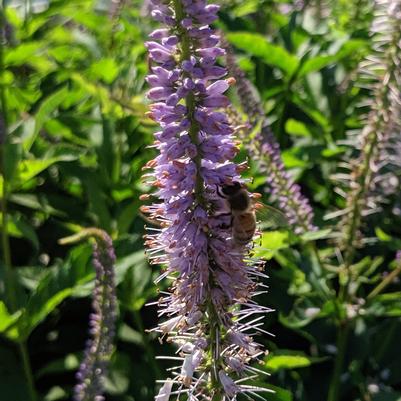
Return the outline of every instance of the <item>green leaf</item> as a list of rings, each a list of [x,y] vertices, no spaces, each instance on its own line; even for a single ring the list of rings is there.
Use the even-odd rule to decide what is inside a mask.
[[[307,242],[310,241],[315,241],[319,239],[323,239],[330,238],[330,233],[331,235],[332,231],[331,229],[325,229],[321,230],[308,232],[304,234],[300,237],[301,239],[302,240]]]
[[[280,387],[269,384],[267,384],[263,381],[259,379],[255,379],[244,383],[252,386],[256,386],[267,390],[263,394],[263,399],[267,401],[292,401],[293,399],[291,392],[287,390]]]
[[[80,358],[75,354],[69,354],[62,358],[54,360],[49,363],[35,373],[35,378],[40,378],[47,375],[61,373],[68,371],[76,370],[79,366],[80,362]]]
[[[56,163],[61,161],[66,162],[71,161],[76,159],[76,156],[70,155],[63,155],[59,156],[46,159],[23,160],[19,163],[15,180],[14,187],[25,183],[35,177],[42,172],[52,165]]]
[[[86,246],[75,247],[66,263],[66,264],[52,268],[39,282],[29,299],[20,317],[17,322],[18,334],[17,340],[22,340],[26,339],[35,327],[42,321],[64,300],[71,295],[78,286],[85,284],[94,277],[94,272],[92,266],[88,263],[91,253],[90,247]]]
[[[295,168],[299,168],[303,169],[308,166],[308,162],[304,160],[301,159],[296,153],[297,153],[297,149],[293,148],[291,149],[287,149],[281,152],[282,159],[284,164],[287,169]]]
[[[130,358],[125,354],[120,353],[116,353],[112,360],[109,370],[109,374],[105,381],[105,388],[108,393],[115,395],[124,394],[127,390],[129,386],[130,381],[128,377],[128,373],[130,369],[131,363]]]
[[[289,314],[286,316],[282,313],[279,314],[279,321],[285,326],[292,329],[299,329],[304,327],[308,325],[313,321],[335,313],[336,309],[335,301],[328,301],[323,304],[321,302],[314,299],[313,300],[305,297],[303,298],[298,298]]]
[[[17,168],[19,162],[21,158],[21,148],[20,144],[16,143],[6,143],[5,153],[4,168],[4,176],[8,182],[12,182],[14,178]]]
[[[340,146],[332,145],[328,148],[323,149],[321,153],[323,157],[328,158],[334,157],[340,155],[344,153],[347,149],[346,147],[342,146]]]
[[[120,326],[118,333],[118,337],[120,340],[138,345],[142,347],[144,342],[143,338],[143,334],[131,328],[131,327],[124,323],[123,322]]]
[[[291,118],[287,120],[285,125],[285,129],[288,134],[296,136],[311,137],[312,135],[310,131],[305,124],[299,121]]]
[[[275,372],[282,369],[286,369],[290,370],[300,368],[307,367],[314,363],[323,361],[326,358],[318,358],[310,357],[301,352],[289,350],[281,350],[274,352],[265,358],[265,366],[270,370]]]
[[[6,66],[20,66],[24,64],[29,62],[32,58],[34,56],[42,49],[43,45],[41,42],[29,42],[20,44],[18,47],[12,48],[8,47],[8,49],[5,55],[4,62]]]
[[[289,53],[282,47],[269,43],[265,37],[259,34],[244,32],[227,33],[227,39],[237,47],[253,56],[259,57],[268,64],[279,68],[291,76],[297,68],[299,63],[297,57]]]
[[[23,144],[25,150],[30,150],[38,134],[46,121],[52,118],[53,113],[67,97],[69,93],[67,86],[65,86],[53,93],[42,102],[35,116],[35,123],[33,129],[30,133],[25,139]]]
[[[110,58],[105,58],[98,61],[93,64],[92,65],[89,70],[90,75],[96,79],[100,79],[109,84],[113,82],[117,76],[119,71],[118,67],[115,60]]]
[[[53,401],[64,400],[68,399],[68,393],[62,388],[58,386],[53,386],[48,392],[44,398],[44,401]]]
[[[255,250],[256,253],[255,256],[267,259],[271,259],[275,255],[277,251],[281,249],[288,248],[289,244],[289,235],[288,231],[268,231],[262,233],[260,247],[258,246]]]
[[[379,392],[373,395],[372,400],[373,401],[401,401],[401,393],[392,391],[379,391]]]
[[[143,251],[139,251],[124,258],[116,264],[116,267],[119,271],[123,266],[128,267],[124,276],[122,283],[121,302],[127,308],[135,311],[140,310],[148,298],[149,294],[145,291],[151,280],[151,270],[148,265]]]
[[[21,311],[17,311],[17,312],[13,314],[9,314],[9,313],[6,306],[3,301],[0,301],[0,333],[5,333],[9,328],[11,326],[16,322],[21,314]]]
[[[325,67],[335,63],[344,58],[355,52],[365,48],[366,46],[366,41],[358,40],[349,40],[342,46],[338,52],[332,55],[318,55],[305,61],[301,67],[297,76],[301,77],[315,71],[318,71]]]
[[[251,14],[257,11],[259,3],[259,0],[248,0],[243,2],[242,2],[234,8],[233,12],[234,13],[232,14],[238,18]]]
[[[367,309],[367,313],[373,316],[388,317],[401,317],[401,291],[387,293],[376,295]]]
[[[260,386],[266,388],[272,391],[272,393],[268,392],[263,394],[263,396],[264,400],[269,401],[293,401],[293,397],[291,392],[285,389],[272,385],[266,385],[264,386]]]
[[[18,214],[19,215],[13,216],[12,215],[13,222],[21,235],[23,237],[27,239],[31,242],[35,249],[35,250],[39,250],[40,245],[39,244],[39,240],[35,230],[33,228],[31,224],[27,222],[23,216]]]
[[[55,277],[53,274],[49,274],[41,282],[29,300],[25,311],[21,319],[20,324],[21,335],[23,339],[27,338],[34,328],[45,318],[65,299],[72,294],[72,288],[60,288],[60,283],[55,283]]]
[[[376,227],[375,229],[375,233],[377,237],[380,241],[387,242],[391,241],[392,239],[392,237],[385,232],[379,227]]]

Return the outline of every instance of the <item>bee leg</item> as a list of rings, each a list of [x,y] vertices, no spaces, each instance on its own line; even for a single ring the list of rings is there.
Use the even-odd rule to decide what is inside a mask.
[[[221,192],[221,188],[217,185],[216,186],[216,192],[218,196],[224,199],[228,198],[226,197],[228,196],[223,195],[225,194]]]
[[[219,228],[223,229],[227,229],[231,227],[232,227],[233,219],[232,213],[228,212],[224,212],[224,213],[215,214],[214,217],[222,217],[231,216],[230,222],[229,224],[225,224],[223,223],[219,225]]]

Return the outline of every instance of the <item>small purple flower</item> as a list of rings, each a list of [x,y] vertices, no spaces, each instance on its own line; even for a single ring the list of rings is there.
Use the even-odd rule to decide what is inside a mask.
[[[201,396],[207,400],[226,397],[234,400],[238,393],[251,393],[255,391],[236,382],[248,371],[248,364],[264,353],[246,332],[251,329],[262,331],[259,324],[252,326],[256,314],[260,316],[271,310],[257,305],[252,299],[257,290],[256,278],[264,276],[258,268],[259,263],[247,263],[249,248],[236,245],[232,238],[227,206],[217,192],[217,187],[242,181],[240,174],[244,167],[231,162],[239,151],[233,140],[233,130],[226,115],[215,110],[230,104],[224,93],[236,82],[232,78],[224,79],[226,70],[216,64],[219,57],[225,54],[224,50],[216,46],[220,39],[208,25],[217,18],[218,6],[210,5],[204,0],[154,0],[153,16],[168,25],[167,29],[157,30],[151,35],[153,41],[147,44],[151,61],[156,64],[147,80],[151,88],[147,96],[154,102],[148,115],[160,124],[160,129],[155,135],[154,147],[159,151],[158,156],[146,165],[154,171],[144,176],[156,188],[155,195],[161,202],[143,208],[162,228],[147,235],[146,240],[150,262],[164,265],[164,270],[159,279],[173,277],[171,292],[160,299],[160,315],[163,319],[156,330],[177,344],[183,365],[173,379],[166,381],[156,399],[166,401],[171,394],[184,393],[194,400]],[[165,40],[174,36],[179,40]],[[179,389],[175,393],[172,384]]]

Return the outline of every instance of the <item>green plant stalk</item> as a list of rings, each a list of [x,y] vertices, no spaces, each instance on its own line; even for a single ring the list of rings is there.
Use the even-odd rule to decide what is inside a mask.
[[[32,371],[31,365],[30,363],[29,356],[26,344],[26,342],[23,342],[18,344],[21,357],[24,371],[27,382],[28,389],[31,401],[37,401],[38,398],[36,393]]]
[[[223,397],[220,382],[218,375],[218,370],[219,360],[213,357],[219,354],[218,346],[220,334],[220,330],[218,316],[213,304],[209,302],[206,307],[209,318],[210,346],[210,356],[211,360],[210,375],[210,382],[212,397],[212,401],[221,401]],[[195,99],[194,95],[191,91],[186,97],[186,104],[188,111],[188,117],[190,121],[189,136],[192,142],[198,149],[197,155],[193,159],[197,169],[196,175],[195,192],[195,198],[198,204],[205,208],[208,206],[203,196],[204,184],[203,179],[200,173],[201,167],[201,153],[199,147],[199,141],[198,136],[199,130],[199,126],[194,116],[195,108]],[[191,47],[190,38],[187,32],[182,28],[180,23],[184,18],[184,12],[181,0],[173,0],[173,6],[176,16],[179,34],[181,41],[181,61],[190,59],[191,53]],[[210,281],[211,286],[214,284]]]
[[[345,234],[346,239],[345,243],[344,262],[343,267],[346,277],[345,283],[340,283],[339,299],[345,301],[348,295],[348,290],[350,279],[350,269],[356,253],[355,242],[362,218],[362,203],[368,192],[373,178],[373,172],[371,168],[371,163],[376,154],[377,147],[379,146],[379,137],[378,132],[386,132],[388,122],[390,117],[388,111],[390,107],[389,102],[389,87],[385,81],[393,76],[397,67],[393,60],[393,52],[390,50],[398,47],[398,42],[400,38],[395,35],[389,44],[389,49],[386,54],[385,66],[388,66],[388,70],[382,80],[375,95],[376,103],[376,109],[372,110],[374,119],[371,124],[370,131],[367,135],[362,151],[364,155],[363,162],[356,179],[358,187],[354,194],[351,195],[352,207],[350,215],[351,224],[346,227]]]
[[[328,396],[327,401],[339,401],[340,380],[342,369],[344,362],[347,345],[349,329],[349,321],[339,325],[337,337],[337,352],[334,365],[334,369],[331,383],[330,384]]]
[[[191,91],[186,97],[186,104],[188,111],[188,117],[190,121],[189,136],[193,144],[199,149],[199,141],[198,136],[199,130],[199,126],[194,117],[195,107],[195,99],[193,94]],[[193,160],[197,168],[195,188],[195,197],[198,203],[204,207],[206,207],[205,201],[203,195],[203,191],[204,185],[202,177],[200,173],[201,167],[201,154],[199,150]],[[181,39],[181,61],[190,59],[191,54],[190,51],[190,39],[188,33],[181,27],[179,29],[179,35]],[[183,8],[180,0],[173,0],[173,5],[177,20],[177,25],[181,26],[180,23],[184,18]]]
[[[208,302],[207,308],[207,312],[210,319],[210,324],[209,328],[210,334],[210,371],[212,394],[212,401],[221,401],[223,396],[221,390],[221,386],[218,374],[219,359],[214,357],[221,354],[218,348],[218,340],[220,336],[220,330],[218,322],[218,318],[217,313],[214,306],[212,302]]]
[[[345,272],[346,282],[340,281],[340,286],[338,298],[341,303],[347,302],[349,294],[348,291],[351,279],[350,275],[350,271],[356,252],[355,243],[357,234],[362,218],[362,202],[368,192],[373,175],[370,165],[376,149],[378,145],[378,137],[376,134],[382,127],[382,121],[378,118],[372,128],[366,140],[366,143],[363,149],[364,159],[358,178],[359,187],[352,196],[351,222],[346,231],[346,244],[344,262],[341,268]],[[338,401],[339,397],[340,378],[344,361],[345,350],[347,343],[349,327],[350,322],[346,322],[339,325],[338,332],[338,346],[333,375],[331,383],[329,388],[328,401]]]
[[[1,110],[4,123],[4,143],[0,145],[0,159],[1,171],[3,179],[3,187],[1,195],[2,229],[1,238],[3,254],[3,258],[5,271],[6,291],[10,309],[13,313],[17,308],[16,289],[16,285],[12,269],[11,252],[8,231],[8,215],[7,211],[8,187],[8,181],[5,173],[6,169],[6,156],[5,151],[8,140],[8,112],[7,103],[4,85],[0,84],[0,90]],[[26,341],[18,342],[18,349],[21,357],[23,369],[31,401],[36,401],[37,397],[26,343]],[[5,69],[4,62],[4,29],[5,21],[3,0],[0,5],[0,73],[3,79]]]
[[[390,89],[387,82],[393,75],[397,66],[393,59],[392,49],[397,48],[400,37],[393,36],[389,45],[389,50],[386,52],[384,61],[387,68],[387,72],[378,84],[379,85],[375,94],[375,106],[377,107],[372,109],[369,119],[374,119],[368,122],[370,131],[367,133],[362,150],[363,159],[361,167],[356,172],[356,189],[350,196],[349,200],[352,204],[350,215],[350,224],[346,226],[345,233],[345,244],[344,261],[342,268],[345,274],[345,281],[340,281],[340,288],[338,296],[339,301],[347,304],[349,296],[349,286],[352,278],[350,270],[356,254],[356,242],[358,230],[361,224],[362,216],[363,202],[368,193],[373,177],[373,172],[371,168],[372,161],[376,155],[376,152],[379,145],[379,137],[378,133],[384,132],[388,129],[387,124],[391,118],[388,114],[389,106],[389,93]],[[346,320],[340,324],[338,330],[338,347],[333,375],[329,390],[328,401],[338,401],[339,394],[340,380],[345,353],[350,322]],[[373,290],[374,295],[383,290],[391,281],[396,276],[392,275],[387,282],[386,280]],[[392,274],[398,274],[397,269]]]
[[[340,283],[340,289],[339,296],[340,300],[346,301],[350,281],[350,268],[353,262],[356,253],[355,242],[357,234],[361,221],[362,205],[362,201],[366,196],[372,179],[373,173],[370,167],[372,158],[373,158],[378,144],[378,135],[375,133],[382,129],[381,119],[377,119],[372,129],[367,138],[367,142],[363,150],[363,154],[365,155],[362,167],[358,179],[359,188],[355,192],[352,199],[353,203],[351,211],[351,222],[346,233],[346,245],[343,269],[346,275],[346,279],[345,283]]]

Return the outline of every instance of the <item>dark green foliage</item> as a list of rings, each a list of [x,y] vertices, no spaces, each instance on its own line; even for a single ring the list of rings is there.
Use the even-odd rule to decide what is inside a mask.
[[[1,229],[9,234],[11,257],[0,261],[0,401],[28,401],[30,396],[21,358],[23,347],[27,347],[39,401],[71,400],[74,376],[84,349],[94,276],[90,246],[61,247],[57,240],[92,225],[107,231],[113,239],[117,254],[116,275],[119,311],[116,348],[106,385],[106,398],[111,401],[151,401],[156,388],[155,380],[165,378],[164,365],[154,355],[174,353],[166,343],[161,347],[154,334],[145,332],[157,324],[156,306],[144,306],[159,297],[153,281],[160,272],[147,264],[143,249],[144,220],[139,211],[140,195],[150,190],[141,182],[142,168],[155,155],[150,146],[155,126],[145,115],[147,111],[144,80],[148,68],[144,42],[153,22],[144,15],[140,0],[123,2],[115,15],[109,13],[109,3],[89,0],[54,0],[41,12],[34,0],[30,11],[24,18],[23,7],[2,9],[1,104],[8,139],[2,146],[3,161],[0,188],[6,199],[7,215],[0,214]],[[363,236],[374,239],[357,252],[349,272],[352,284],[348,299],[338,296],[339,282],[347,279],[336,258],[333,225],[323,219],[324,214],[345,206],[344,199],[335,193],[331,177],[344,157],[353,153],[341,143],[348,131],[361,129],[367,90],[357,83],[358,64],[373,50],[369,32],[373,6],[367,1],[319,1],[291,2],[264,0],[224,0],[218,23],[237,53],[239,64],[259,91],[270,124],[281,146],[283,160],[313,205],[319,231],[298,237],[287,231],[266,232],[262,237],[260,255],[266,259],[270,291],[258,301],[277,310],[268,316],[266,326],[276,337],[259,338],[270,351],[263,367],[273,375],[257,384],[277,391],[266,396],[267,401],[324,401],[333,385],[333,371],[339,347],[344,351],[337,388],[340,394],[329,401],[401,401],[401,359],[399,340],[401,333],[401,290],[398,277],[379,293],[368,296],[386,275],[400,267],[393,259],[401,244],[401,217],[391,213],[401,204],[399,195],[393,195],[381,213],[363,222]],[[251,189],[265,194],[265,178],[254,161],[250,160]],[[243,162],[247,154],[242,150],[240,157]],[[240,104],[233,93],[234,104]]]

